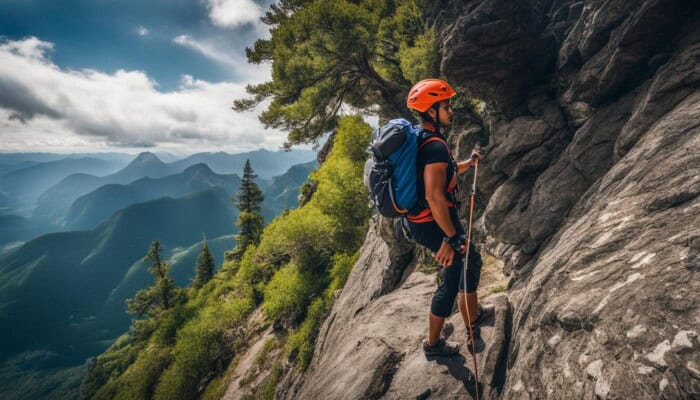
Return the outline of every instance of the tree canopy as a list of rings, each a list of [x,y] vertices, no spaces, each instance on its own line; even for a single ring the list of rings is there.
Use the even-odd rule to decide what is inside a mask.
[[[405,99],[412,83],[424,78],[436,76],[439,69],[439,54],[435,32],[427,27],[421,17],[423,0],[413,0],[398,2],[387,0],[342,0],[330,2],[322,0],[281,0],[272,5],[262,21],[270,26],[271,38],[257,40],[252,48],[247,49],[247,60],[252,63],[272,62],[272,81],[246,87],[252,97],[235,101],[233,108],[238,111],[249,110],[265,100],[272,100],[259,118],[266,127],[280,128],[288,132],[285,148],[302,143],[316,143],[326,133],[334,130],[345,106],[386,119],[411,116],[405,105]]]

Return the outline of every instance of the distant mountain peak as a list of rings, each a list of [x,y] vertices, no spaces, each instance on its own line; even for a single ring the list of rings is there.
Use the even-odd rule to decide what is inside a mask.
[[[204,174],[211,175],[215,174],[213,170],[205,163],[196,163],[186,168],[183,172],[183,174],[188,175]]]
[[[154,153],[148,152],[142,152],[133,160],[129,164],[125,169],[137,168],[159,166],[163,166],[166,164],[160,160]]]
[[[138,162],[142,163],[146,162],[150,163],[153,162],[157,162],[162,163],[162,162],[154,153],[150,152],[142,152],[138,154],[138,156],[131,162],[133,163]]]

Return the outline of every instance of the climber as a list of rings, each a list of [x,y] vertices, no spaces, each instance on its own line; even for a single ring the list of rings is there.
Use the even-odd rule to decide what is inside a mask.
[[[463,270],[466,236],[458,216],[457,175],[466,172],[482,155],[476,152],[466,161],[457,162],[452,158],[445,134],[452,123],[453,112],[450,100],[456,93],[446,82],[438,79],[425,79],[412,86],[407,99],[408,108],[417,111],[422,119],[420,143],[416,166],[418,174],[418,191],[420,199],[425,199],[423,211],[406,216],[408,229],[417,243],[429,249],[437,262],[443,267],[443,281],[433,295],[429,319],[429,338],[422,343],[425,355],[457,355],[459,350],[459,344],[445,340],[441,333],[445,320],[451,313],[455,298],[459,290],[458,304],[465,325],[471,325],[474,338],[468,334],[468,349],[472,348],[471,342],[480,336],[479,324],[489,315],[493,313],[493,306],[478,305],[477,290],[480,277],[481,257],[474,247],[470,246],[466,285],[466,301],[465,305]]]

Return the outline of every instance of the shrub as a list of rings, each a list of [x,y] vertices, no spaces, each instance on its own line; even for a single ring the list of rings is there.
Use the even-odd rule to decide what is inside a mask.
[[[176,337],[177,330],[182,326],[193,316],[194,310],[184,304],[179,304],[162,314],[158,325],[152,336],[156,342],[161,345],[174,345]]]
[[[151,398],[153,390],[162,372],[172,360],[167,348],[156,346],[149,346],[140,353],[138,358],[124,373],[117,382],[113,383],[117,390],[115,391],[110,388],[111,385],[106,385],[98,391],[94,397],[96,399],[141,399]]]
[[[262,348],[257,355],[254,363],[258,368],[262,368],[265,364],[267,360],[269,353],[280,346],[279,340],[275,337],[270,337],[264,344]]]
[[[365,151],[372,129],[358,116],[342,118],[335,134],[334,146],[326,161],[310,178],[318,183],[318,188],[309,205],[315,206],[331,219],[335,234],[336,251],[353,251],[360,245],[367,228],[366,222],[372,213],[368,205],[368,195],[362,181],[364,163],[367,158]]]
[[[301,272],[294,264],[290,264],[278,270],[265,288],[264,296],[263,311],[266,317],[271,320],[281,320],[287,322],[293,322],[302,316],[314,290],[318,285],[310,274]]]
[[[349,276],[356,261],[359,256],[359,252],[354,255],[348,254],[338,254],[334,256],[334,261],[333,266],[330,272],[331,282],[327,289],[327,293],[326,296],[328,301],[332,303],[334,294],[335,291],[343,288]]]
[[[296,359],[297,365],[302,371],[307,368],[312,358],[316,339],[321,325],[327,313],[328,307],[324,298],[321,297],[314,300],[310,305],[305,319],[298,329],[289,336],[288,343],[288,347],[291,358]]]
[[[178,332],[176,344],[173,351],[174,361],[170,367],[164,371],[155,392],[155,399],[195,398],[201,379],[214,369],[217,361],[230,355],[230,347],[226,342],[224,335],[228,329],[239,325],[255,306],[251,288],[241,287],[236,293],[237,295],[224,298],[222,302],[212,302],[203,309],[198,316],[190,321]]]
[[[313,270],[324,267],[330,260],[334,250],[334,229],[331,218],[309,204],[303,208],[292,211],[288,215],[277,218],[270,223],[263,233],[257,253],[260,260],[270,262],[290,260],[303,270]]]
[[[107,351],[88,363],[88,370],[81,386],[81,398],[93,398],[98,390],[114,394],[116,391],[116,385],[111,385],[108,389],[106,385],[124,372],[136,360],[140,350],[146,346],[142,343],[134,342],[134,340],[130,335],[126,334],[119,337],[110,347]]]

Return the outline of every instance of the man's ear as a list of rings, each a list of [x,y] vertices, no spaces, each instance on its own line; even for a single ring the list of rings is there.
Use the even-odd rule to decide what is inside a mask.
[[[428,114],[434,121],[437,115],[437,114],[436,110],[432,107],[428,109]]]

